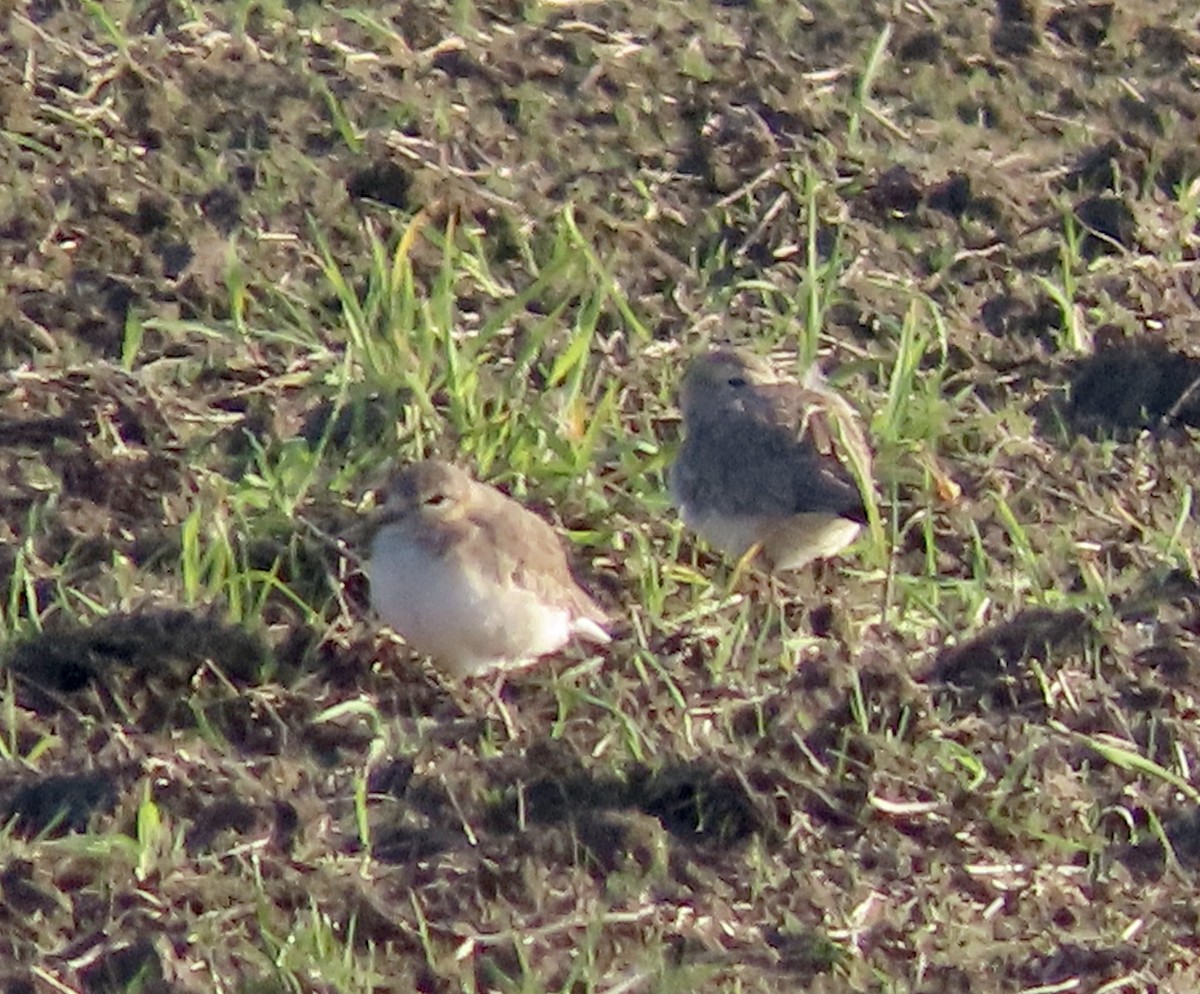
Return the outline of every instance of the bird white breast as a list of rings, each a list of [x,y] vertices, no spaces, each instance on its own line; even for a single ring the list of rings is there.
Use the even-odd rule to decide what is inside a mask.
[[[680,503],[679,508],[684,522],[715,548],[736,557],[743,555],[755,542],[759,541],[760,519],[756,518],[721,514],[713,511],[701,512],[691,505]]]
[[[569,610],[549,605],[529,591],[489,580],[464,567],[456,556],[438,557],[410,539],[401,528],[385,528],[375,537],[368,566],[372,606],[378,616],[418,652],[429,655],[448,672],[460,676],[530,660],[561,648],[568,640],[575,626]]]
[[[687,505],[680,505],[682,519],[713,547],[740,559],[755,543],[761,543],[765,557],[772,568],[778,570],[799,569],[814,560],[835,555],[851,543],[859,534],[861,526],[854,521],[831,514],[808,513],[775,518],[721,514],[717,512],[701,512]]]

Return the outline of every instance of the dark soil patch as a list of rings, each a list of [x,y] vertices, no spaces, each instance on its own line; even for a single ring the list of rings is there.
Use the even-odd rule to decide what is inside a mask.
[[[31,4],[8,10],[0,82],[7,176],[0,214],[0,608],[8,638],[0,678],[0,807],[12,846],[0,864],[0,987],[16,992],[646,989],[832,990],[1195,989],[1196,720],[1200,617],[1193,561],[1200,411],[1194,199],[1200,95],[1195,9],[1186,3],[644,4],[518,5],[482,0],[340,10],[334,5]],[[725,563],[673,534],[659,482],[678,430],[671,403],[680,360],[715,336],[795,352],[814,306],[824,364],[871,421],[890,559],[846,559],[784,582],[754,576],[722,594]],[[572,531],[623,625],[604,657],[551,660],[496,692],[441,682],[373,625],[350,531],[390,467],[429,449],[473,460]],[[399,299],[442,332],[421,340]],[[513,442],[532,423],[537,446]]]

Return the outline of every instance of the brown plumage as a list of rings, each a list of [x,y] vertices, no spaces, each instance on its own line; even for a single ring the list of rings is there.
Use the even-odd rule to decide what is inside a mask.
[[[549,524],[495,488],[472,479],[465,471],[445,462],[431,460],[406,466],[390,485],[386,504],[376,517],[369,567],[372,603],[377,613],[416,649],[431,656],[452,674],[465,675],[521,664],[561,648],[573,634],[598,642],[608,641],[606,612],[575,582],[557,533]]]
[[[671,490],[685,522],[718,548],[739,558],[757,543],[771,568],[792,569],[834,554],[853,541],[867,517],[856,475],[870,479],[870,454],[852,407],[824,383],[815,369],[803,383],[778,379],[763,359],[729,348],[718,348],[696,358],[688,366],[681,393],[685,437],[671,475]]]

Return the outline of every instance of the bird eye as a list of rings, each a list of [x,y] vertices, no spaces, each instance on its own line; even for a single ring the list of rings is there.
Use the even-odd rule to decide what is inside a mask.
[[[445,494],[438,493],[428,496],[423,502],[426,506],[435,508],[444,506],[450,502],[450,498]]]
[[[744,377],[735,375],[728,378],[728,385],[732,387],[739,388],[743,387],[747,385],[747,381]]]

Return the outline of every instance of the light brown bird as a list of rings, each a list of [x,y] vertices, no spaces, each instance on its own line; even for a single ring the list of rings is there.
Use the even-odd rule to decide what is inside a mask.
[[[870,480],[870,454],[852,407],[826,384],[814,365],[804,383],[778,379],[765,359],[730,348],[717,348],[690,361],[682,384],[681,401],[685,437],[671,474],[671,492],[685,522],[716,548],[740,558],[757,546],[771,569],[795,570],[814,560],[835,555],[853,541],[868,518],[857,479]]]
[[[414,649],[429,656],[451,676],[473,676],[493,669],[515,667],[560,649],[573,635],[598,643],[610,642],[605,611],[575,582],[557,533],[548,523],[490,485],[477,482],[463,470],[444,462],[433,460],[407,465],[391,483],[386,503],[376,516],[368,566],[372,607]]]

